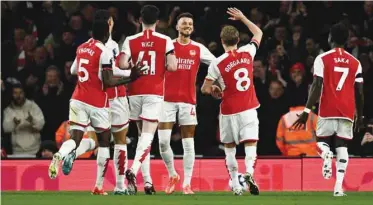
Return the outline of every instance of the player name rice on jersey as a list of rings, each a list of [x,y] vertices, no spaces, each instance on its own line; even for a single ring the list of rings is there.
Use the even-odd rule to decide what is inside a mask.
[[[149,71],[144,72],[144,75],[139,79],[131,83],[128,87],[128,92],[129,96],[140,95],[153,95],[164,96],[164,77],[166,70],[166,55],[174,51],[174,46],[172,41],[169,37],[151,30],[144,30],[143,32],[127,37],[123,45],[122,52],[129,56],[134,64],[140,62],[144,65],[149,65]]]

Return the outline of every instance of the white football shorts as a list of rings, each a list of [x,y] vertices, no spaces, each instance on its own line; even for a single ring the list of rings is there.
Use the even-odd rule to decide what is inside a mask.
[[[326,137],[333,136],[335,133],[337,137],[342,138],[348,140],[352,140],[353,138],[353,122],[349,120],[345,119],[331,119],[323,118],[319,117],[317,123],[316,135],[321,138]]]
[[[129,96],[130,112],[130,119],[135,121],[142,120],[150,121],[154,122],[158,122],[160,118],[160,114],[162,109],[163,100],[162,96],[149,95],[145,95],[143,96]]]
[[[225,144],[230,143],[240,144],[249,141],[258,141],[259,123],[257,116],[257,112],[254,108],[250,110],[247,110],[236,114],[228,115],[224,115],[220,114],[219,119],[220,137],[220,141]]]
[[[195,105],[187,103],[173,102],[166,102],[166,100],[163,104],[162,109],[160,120],[160,122],[176,122],[176,114],[177,116],[178,124],[181,125],[197,125],[197,119]]]

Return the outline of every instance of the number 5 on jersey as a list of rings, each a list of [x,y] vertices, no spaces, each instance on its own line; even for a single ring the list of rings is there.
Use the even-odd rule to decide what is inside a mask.
[[[78,71],[78,79],[80,82],[84,82],[88,80],[89,78],[89,74],[86,68],[82,66],[87,65],[89,64],[89,60],[87,59],[85,59],[81,58],[80,60],[79,58]],[[83,74],[84,75],[80,75],[81,71]]]
[[[148,72],[150,71],[150,75],[155,75],[155,68],[156,52],[154,51],[140,51],[139,54],[138,59],[138,63],[139,61],[145,66],[149,66],[148,61],[144,60],[143,59],[145,52],[147,52],[150,57],[150,66],[149,71],[147,70],[142,73],[146,75],[148,75],[149,74]]]
[[[248,70],[245,68],[238,68],[234,73],[234,77],[237,81],[236,84],[236,88],[237,90],[242,92],[243,91],[247,91],[250,86],[251,82],[249,76]]]

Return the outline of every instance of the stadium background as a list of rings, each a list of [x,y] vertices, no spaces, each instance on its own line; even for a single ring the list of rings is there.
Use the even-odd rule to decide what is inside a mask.
[[[307,99],[308,88],[312,80],[312,66],[314,58],[319,54],[330,49],[328,42],[329,29],[332,24],[342,21],[350,27],[350,37],[345,49],[361,61],[363,69],[365,100],[364,114],[367,121],[373,117],[373,2],[216,2],[149,2],[160,7],[161,15],[157,30],[173,38],[177,37],[175,26],[175,18],[179,12],[190,12],[194,15],[195,31],[192,38],[202,43],[216,56],[223,53],[219,38],[220,28],[225,24],[232,24],[239,27],[241,44],[249,42],[250,32],[239,23],[229,21],[225,13],[227,6],[235,6],[239,8],[264,31],[264,36],[256,58],[262,61],[261,69],[266,73],[265,78],[261,80],[257,74],[254,82],[261,105],[258,111],[260,123],[260,140],[258,146],[258,156],[279,156],[280,152],[276,146],[276,129],[280,117],[287,112],[291,106],[304,105]],[[7,2],[1,1],[1,43],[1,81],[1,96],[2,120],[8,116],[3,116],[3,111],[12,102],[12,86],[19,83],[23,85],[28,99],[34,100],[41,110],[45,119],[45,124],[41,132],[40,151],[47,148],[55,152],[55,132],[62,122],[68,119],[68,103],[74,87],[76,79],[67,74],[70,65],[74,59],[77,46],[89,38],[91,24],[95,9],[109,9],[114,17],[115,23],[113,37],[121,46],[126,36],[131,35],[141,30],[137,20],[140,8],[145,2]],[[219,101],[200,93],[200,88],[208,68],[202,64],[197,79],[197,113],[199,124],[196,130],[195,139],[196,154],[211,158],[225,156],[217,139],[218,123]],[[349,153],[356,156],[373,156],[373,144],[360,145],[364,133],[355,133],[355,138],[349,145]],[[12,142],[10,133],[4,133],[1,128],[2,159],[12,155]],[[289,74],[293,64],[301,63],[305,71],[300,86],[296,86]],[[174,128],[172,144],[175,154],[182,154],[182,147],[177,127]],[[134,154],[137,131],[132,123],[128,135],[133,141],[129,147],[130,157]],[[9,165],[7,173],[12,173],[12,166],[20,168],[21,161],[4,161],[2,167]],[[368,189],[373,189],[371,172],[367,171],[365,179],[369,185]],[[159,158],[158,142],[154,139],[152,154]],[[356,161],[356,170],[368,170],[364,166],[365,161]],[[242,149],[238,149],[238,155],[244,154]],[[287,164],[287,162],[280,160],[279,164]],[[47,70],[52,77],[46,77]],[[270,171],[276,164],[270,164]],[[273,88],[270,93],[269,88],[273,83]],[[13,182],[20,186],[20,182]],[[23,176],[21,172],[17,176]]]

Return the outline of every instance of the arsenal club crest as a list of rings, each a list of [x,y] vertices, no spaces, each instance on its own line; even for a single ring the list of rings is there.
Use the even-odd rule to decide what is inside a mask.
[[[194,50],[190,50],[190,54],[191,56],[195,56],[196,55],[196,51]]]

